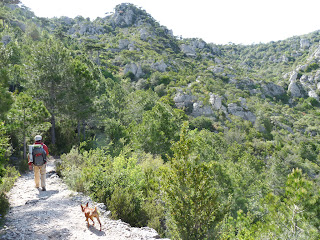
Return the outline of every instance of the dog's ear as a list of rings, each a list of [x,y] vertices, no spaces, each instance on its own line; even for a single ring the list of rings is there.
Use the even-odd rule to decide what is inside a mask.
[[[82,204],[81,205],[82,212],[84,212],[84,208]]]
[[[87,201],[86,207],[88,207],[88,203]]]

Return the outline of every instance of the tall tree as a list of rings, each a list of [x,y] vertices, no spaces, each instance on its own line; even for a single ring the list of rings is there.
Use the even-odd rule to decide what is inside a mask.
[[[69,82],[68,72],[71,61],[71,56],[69,51],[57,40],[49,38],[35,45],[32,50],[29,63],[26,69],[26,77],[28,80],[28,87],[31,91],[33,96],[37,99],[42,100],[51,115],[51,143],[56,144],[56,136],[55,132],[56,122],[56,117],[65,109],[66,101],[66,95],[69,94]]]
[[[70,69],[68,87],[70,89],[67,98],[68,103],[66,107],[66,113],[74,119],[77,123],[78,132],[79,140],[80,142],[80,136],[81,128],[80,130],[81,123],[85,126],[85,122],[89,116],[93,113],[93,99],[96,95],[96,88],[97,84],[94,80],[94,76],[91,70],[88,65],[78,59],[73,59]]]
[[[166,199],[166,204],[168,208],[168,225],[172,234],[174,239],[186,239],[190,240],[207,239],[213,239],[213,228],[222,220],[228,209],[228,200],[225,198],[230,190],[221,188],[223,182],[227,182],[229,179],[222,167],[216,161],[206,162],[201,160],[199,156],[192,155],[192,145],[191,141],[188,137],[188,126],[185,122],[180,133],[180,140],[173,147],[174,157],[170,159],[168,169],[164,172],[164,176],[162,187],[164,191]]]
[[[50,117],[50,114],[41,101],[36,101],[31,97],[24,93],[20,93],[15,99],[15,101],[7,115],[9,129],[14,132],[22,139],[23,143],[23,156],[26,160],[27,140],[27,136],[29,136],[37,134],[42,133],[49,129],[50,125],[48,121]]]

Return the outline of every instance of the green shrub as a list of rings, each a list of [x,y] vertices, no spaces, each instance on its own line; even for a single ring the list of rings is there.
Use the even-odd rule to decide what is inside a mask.
[[[3,216],[6,214],[9,208],[9,202],[7,196],[4,194],[6,193],[0,192],[0,215]]]
[[[116,187],[112,195],[111,200],[107,201],[108,207],[110,209],[113,219],[120,219],[125,222],[130,224],[132,226],[137,227],[141,227],[146,225],[146,212],[142,209],[141,204],[141,200],[138,195],[135,191],[129,189],[125,189],[118,187]]]

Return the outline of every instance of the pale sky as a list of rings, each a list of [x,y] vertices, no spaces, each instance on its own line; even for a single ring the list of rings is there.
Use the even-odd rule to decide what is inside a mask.
[[[125,2],[131,3],[146,10],[150,15],[162,25],[172,30],[175,36],[181,36],[184,38],[201,38],[208,43],[223,44],[233,43],[238,44],[266,43],[272,41],[283,40],[290,37],[306,34],[320,29],[320,0],[212,0],[127,0],[125,1],[115,0],[20,0],[24,5],[28,7],[39,17],[54,17],[67,16],[73,18],[80,15],[84,17],[90,17],[91,21],[98,17],[104,17],[106,12],[113,12],[115,5]]]

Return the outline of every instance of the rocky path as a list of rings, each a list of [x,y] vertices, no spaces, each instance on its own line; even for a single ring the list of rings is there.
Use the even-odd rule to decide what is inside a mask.
[[[90,198],[79,193],[69,190],[68,188],[58,176],[55,172],[54,164],[54,160],[50,160],[47,165],[47,191],[43,192],[34,187],[34,183],[33,172],[29,172],[19,178],[12,189],[9,193],[9,198],[11,206],[10,210],[7,216],[4,228],[0,230],[0,239],[13,240],[28,240],[34,239],[45,240],[50,239],[63,240],[67,239],[88,240],[102,239],[123,240],[133,239],[134,240],[151,240],[160,238],[155,230],[148,228],[134,228],[120,220],[116,221],[108,218],[109,212],[105,210],[104,205],[92,202]],[[96,220],[96,225],[88,228],[86,224],[84,215],[79,204],[84,204],[88,201],[90,207],[97,206],[100,213],[100,218],[102,225],[102,231],[99,231],[99,225]]]

